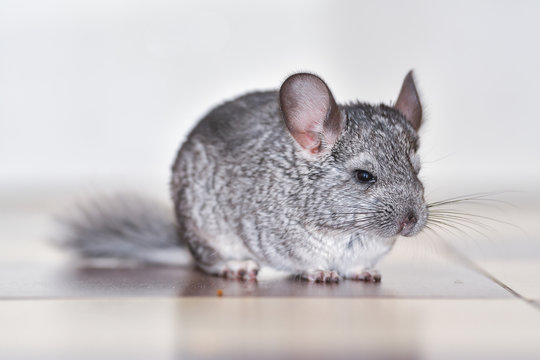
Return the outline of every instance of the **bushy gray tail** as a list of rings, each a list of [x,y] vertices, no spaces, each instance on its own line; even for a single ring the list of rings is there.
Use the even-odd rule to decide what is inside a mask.
[[[77,210],[59,219],[64,228],[64,233],[59,240],[60,244],[74,251],[83,258],[92,259],[109,259],[128,260],[134,262],[173,265],[183,265],[191,262],[191,257],[185,245],[180,240],[172,210],[160,203],[134,195],[122,195],[97,199],[78,206]]]

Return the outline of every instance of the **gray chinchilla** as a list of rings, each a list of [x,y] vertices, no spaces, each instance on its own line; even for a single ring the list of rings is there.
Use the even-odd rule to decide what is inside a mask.
[[[197,266],[206,273],[244,279],[256,278],[260,266],[267,266],[297,274],[311,281],[333,282],[343,278],[379,282],[380,276],[373,268],[377,261],[391,249],[398,235],[413,236],[423,229],[428,215],[423,186],[417,176],[420,169],[418,131],[422,122],[422,110],[412,73],[408,72],[394,106],[358,103],[338,105],[323,79],[308,73],[297,73],[286,79],[279,91],[253,92],[216,107],[198,123],[182,146],[173,165],[170,186],[176,217],[145,200],[121,197],[107,201],[99,201],[84,210],[84,216],[76,216],[67,221],[69,231],[64,242],[86,257],[130,259],[142,262],[181,263],[188,259],[186,245]]]

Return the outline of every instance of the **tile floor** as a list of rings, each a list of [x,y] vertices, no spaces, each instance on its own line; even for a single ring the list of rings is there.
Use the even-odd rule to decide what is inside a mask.
[[[446,245],[430,236],[401,240],[380,266],[383,277],[381,284],[367,284],[349,281],[328,285],[306,283],[297,279],[264,271],[259,282],[230,281],[207,276],[188,268],[147,267],[143,268],[93,268],[76,263],[44,241],[51,235],[50,206],[9,200],[0,203],[0,359],[324,359],[540,359],[540,241],[540,231],[536,209],[524,209],[520,217],[529,224],[526,238],[471,239]],[[217,297],[217,289],[223,290],[223,297]]]

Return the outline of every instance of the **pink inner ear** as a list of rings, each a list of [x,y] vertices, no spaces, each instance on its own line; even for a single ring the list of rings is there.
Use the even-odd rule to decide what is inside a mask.
[[[325,123],[331,106],[331,95],[325,83],[319,78],[311,74],[296,74],[287,79],[282,86],[280,92],[280,100],[285,122],[292,136],[299,145],[308,152],[312,154],[320,152],[321,148],[321,139],[324,134]]]
[[[320,140],[317,134],[308,130],[307,132],[301,132],[295,133],[291,132],[291,133],[300,146],[308,151],[313,154],[319,153],[320,147]]]
[[[321,144],[320,137],[323,131],[324,121],[326,117],[328,102],[328,97],[321,96],[315,97],[309,97],[310,92],[303,88],[297,100],[297,109],[291,114],[290,123],[290,131],[292,135],[302,147],[311,152],[317,151]]]

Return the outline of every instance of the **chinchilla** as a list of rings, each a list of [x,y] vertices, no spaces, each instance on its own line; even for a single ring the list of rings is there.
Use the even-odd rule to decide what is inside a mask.
[[[196,265],[209,274],[245,279],[256,279],[260,266],[266,266],[296,274],[310,281],[333,282],[343,278],[367,281],[380,281],[380,274],[373,269],[378,260],[391,250],[398,236],[412,236],[420,232],[426,223],[428,211],[424,197],[424,187],[417,175],[420,169],[418,131],[422,123],[422,109],[412,72],[405,77],[396,102],[392,106],[383,104],[375,105],[358,102],[341,105],[337,104],[327,84],[315,74],[298,73],[286,78],[279,91],[253,92],[216,107],[197,124],[181,147],[173,164],[170,186],[175,215],[143,199],[120,197],[94,203],[85,208],[82,216],[75,216],[66,221],[68,228],[64,242],[84,257],[129,259],[152,263],[187,263],[189,250]]]

